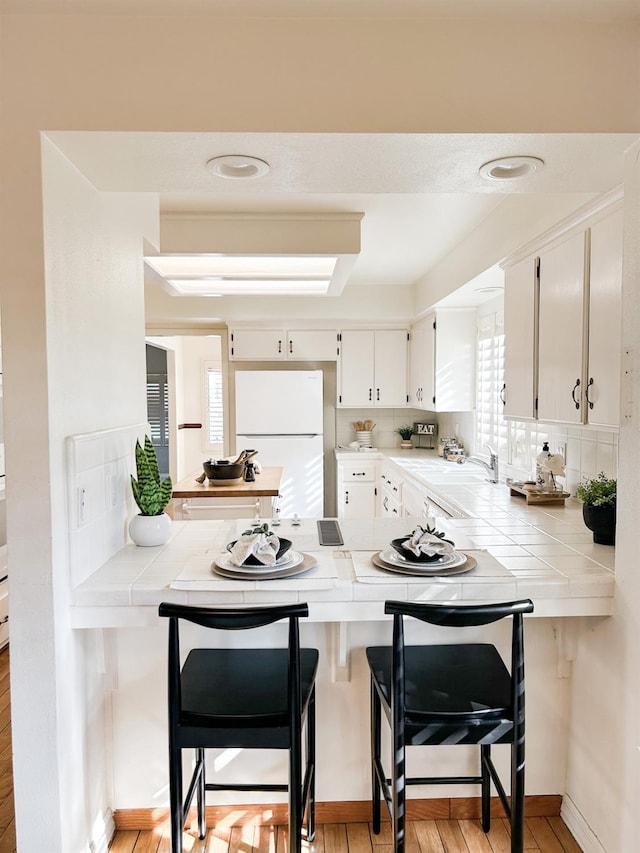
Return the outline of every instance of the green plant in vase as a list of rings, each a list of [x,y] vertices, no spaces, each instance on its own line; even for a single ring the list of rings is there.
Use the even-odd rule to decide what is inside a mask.
[[[411,439],[414,432],[413,427],[409,425],[398,426],[394,431],[398,434],[402,440],[401,442],[401,446],[412,446]]]
[[[617,480],[606,476],[603,471],[596,478],[588,479],[578,486],[576,490],[576,495],[583,503],[583,518],[586,525],[593,533],[594,543],[598,544],[611,545],[615,544],[617,487]]]
[[[164,544],[170,536],[171,528],[171,519],[164,511],[172,497],[172,482],[170,476],[161,481],[156,452],[149,437],[145,436],[144,447],[136,440],[135,457],[137,478],[131,475],[130,479],[133,497],[141,513],[132,518],[129,527],[129,532],[132,539],[137,545],[157,545]]]
[[[134,499],[142,516],[157,516],[162,514],[172,497],[172,482],[170,477],[165,478],[161,483],[160,479],[157,455],[149,437],[145,436],[144,448],[137,440],[135,452],[137,479],[131,475],[131,483]]]

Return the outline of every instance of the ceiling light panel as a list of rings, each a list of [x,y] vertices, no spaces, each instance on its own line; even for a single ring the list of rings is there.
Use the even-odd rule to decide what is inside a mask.
[[[270,278],[277,277],[301,278],[308,277],[331,277],[334,272],[337,256],[296,256],[292,255],[278,256],[250,256],[210,254],[206,255],[180,255],[179,254],[145,257],[147,264],[164,278],[195,277],[204,276]]]
[[[203,278],[193,279],[172,279],[168,278],[167,283],[175,296],[219,296],[223,295],[242,296],[256,295],[305,296],[319,296],[326,295],[330,284],[330,279],[210,279]]]

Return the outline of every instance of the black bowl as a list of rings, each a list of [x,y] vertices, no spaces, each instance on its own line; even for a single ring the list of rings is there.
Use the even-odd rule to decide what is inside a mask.
[[[292,541],[285,538],[279,538],[279,547],[277,552],[276,559],[280,559],[291,547]],[[251,553],[244,561],[243,565],[251,565],[258,566],[265,565]],[[231,551],[237,540],[235,540],[227,544],[227,550]]]
[[[408,536],[391,540],[392,548],[403,558],[411,562],[428,563],[436,561],[442,556],[441,554],[429,555],[422,553],[418,555],[405,547],[403,547],[403,543],[407,542],[412,537]],[[443,541],[453,545],[452,541],[444,538]]]
[[[204,472],[208,479],[221,480],[232,480],[242,478],[244,470],[244,463],[220,463],[209,460],[202,463]]]

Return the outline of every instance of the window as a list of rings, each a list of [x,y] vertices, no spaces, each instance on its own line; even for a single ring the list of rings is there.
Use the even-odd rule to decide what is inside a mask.
[[[224,403],[222,370],[220,364],[205,363],[205,439],[208,450],[215,450],[221,452],[224,441]]]
[[[503,416],[503,403],[500,395],[504,384],[504,347],[503,316],[500,312],[480,317],[478,325],[477,358],[476,419],[476,448],[479,453],[486,452],[486,445],[490,445],[504,459],[507,449],[507,426]]]

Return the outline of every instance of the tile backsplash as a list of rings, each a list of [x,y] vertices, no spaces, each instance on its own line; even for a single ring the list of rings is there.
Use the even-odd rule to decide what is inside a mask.
[[[370,420],[376,425],[373,431],[372,442],[374,446],[384,448],[400,447],[401,438],[395,432],[396,428],[407,424],[412,425],[416,422],[434,423],[437,417],[431,413],[416,409],[382,409],[378,408],[364,409],[338,409],[336,411],[336,445],[347,446],[356,439],[355,430],[352,422]],[[424,440],[424,445],[428,447],[428,440]],[[438,438],[434,436],[434,446]]]
[[[134,450],[137,438],[142,442],[149,428],[146,423],[90,433],[68,436],[66,440],[67,487],[68,499],[70,570],[71,583],[74,588],[125,545],[128,539],[127,521],[135,510],[129,480],[130,473],[135,471]]]
[[[565,478],[559,478],[559,482],[570,494],[575,494],[576,487],[586,478],[592,478],[602,471],[609,477],[616,478],[618,466],[618,435],[616,431],[599,430],[589,427],[507,421],[505,425],[504,435],[499,443],[500,477],[512,477],[516,479],[530,479],[534,476],[537,455],[541,450],[544,442],[548,440],[550,453],[560,453],[564,456],[566,465]],[[486,450],[475,446],[475,412],[443,413],[438,415],[439,434],[457,436],[462,440],[468,453],[484,454]]]

